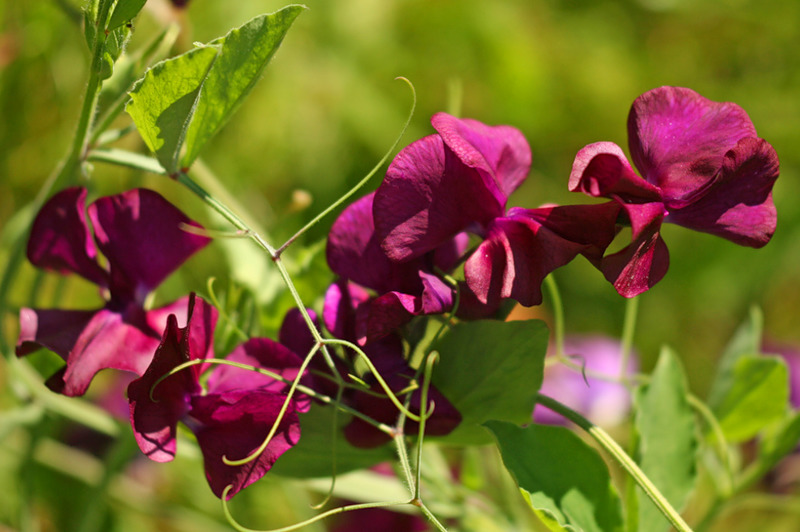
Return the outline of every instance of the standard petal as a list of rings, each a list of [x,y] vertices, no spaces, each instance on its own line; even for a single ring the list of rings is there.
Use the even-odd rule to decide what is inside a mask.
[[[47,201],[37,215],[33,223],[27,247],[27,256],[31,263],[36,266],[64,273],[70,272],[78,274],[90,281],[104,287],[108,286],[108,273],[99,266],[96,258],[97,252],[87,222],[85,212],[85,201],[87,193],[85,188],[73,187],[61,191]]]
[[[421,290],[417,273],[419,261],[400,263],[390,260],[381,248],[373,224],[373,194],[369,194],[348,206],[337,219],[332,226],[327,243],[326,254],[329,266],[333,272],[358,284],[381,293],[391,290],[399,290],[405,292],[412,292]]]
[[[118,195],[100,198],[88,207],[88,212],[93,224],[98,245],[109,262],[112,278],[111,295],[122,299],[143,302],[144,297],[194,253],[209,243],[211,239],[184,230],[183,226],[200,227],[159,194],[148,189],[135,189]]]
[[[496,187],[489,189],[479,171],[466,165],[451,151],[445,149],[442,139],[439,135],[432,135],[416,141],[400,151],[389,167],[384,180],[375,193],[373,212],[375,228],[384,251],[393,261],[405,261],[422,255],[438,247],[458,233],[468,228],[480,229],[494,218],[503,214],[505,201],[498,200]]]
[[[465,166],[478,170],[484,181],[485,188],[491,191],[498,203],[504,206],[508,197],[526,178],[530,169],[532,158],[530,147],[523,134],[516,128],[509,126],[489,126],[475,120],[457,118],[445,113],[436,113],[430,121],[442,138],[445,144]]]
[[[283,405],[285,396],[261,390],[241,390],[192,397],[191,418],[186,421],[195,434],[204,458],[206,477],[214,494],[221,499],[226,486],[232,486],[228,499],[266,474],[278,458],[298,442],[301,434],[297,413],[291,408],[285,412],[276,432],[265,449],[257,458],[240,466],[228,466],[223,461],[223,457],[233,460],[243,459],[259,448],[274,424]]]
[[[325,295],[323,310],[323,320],[326,328],[337,338],[356,342],[356,309],[371,298],[367,291],[345,279],[341,279],[330,285]]]
[[[662,198],[659,189],[636,175],[619,146],[610,142],[598,142],[587,146],[580,150],[575,158],[569,180],[569,190],[582,192],[593,197],[607,197],[616,196],[626,201],[638,202],[658,201]]]
[[[664,205],[658,202],[640,205],[628,204],[622,205],[631,223],[632,239],[630,244],[618,252],[603,258],[601,264],[601,270],[608,281],[612,283],[619,294],[629,299],[648,290],[663,278],[669,267],[669,255],[667,247],[660,235],[660,229],[664,216]]]
[[[314,337],[309,329],[309,327],[298,308],[292,308],[287,312],[285,316],[278,334],[279,342],[287,347],[300,356],[304,357],[312,350],[316,343]],[[306,310],[315,327],[319,330],[319,321],[316,313],[311,309]]]
[[[671,210],[665,221],[722,237],[744,246],[762,247],[770,240],[776,228],[777,216],[772,197],[772,188],[779,174],[779,164],[777,154],[771,145],[762,139],[745,138],[726,154],[722,167],[719,173],[692,203],[681,209]]]
[[[643,94],[634,101],[628,119],[628,130],[630,150],[633,161],[646,180],[660,188],[666,201],[679,201],[705,185],[716,173],[722,164],[726,152],[734,147],[744,137],[757,137],[755,129],[746,112],[735,103],[718,103],[707,99],[690,89],[677,87],[660,87]]]

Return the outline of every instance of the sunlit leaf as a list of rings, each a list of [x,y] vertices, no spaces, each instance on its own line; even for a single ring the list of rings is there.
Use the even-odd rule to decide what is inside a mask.
[[[635,423],[638,433],[640,465],[644,472],[673,506],[679,510],[684,506],[697,478],[696,462],[697,442],[695,417],[687,398],[687,385],[683,369],[677,357],[668,349],[663,349],[649,383],[638,389],[635,395]],[[643,497],[639,507],[639,529],[645,531],[668,530],[669,522],[649,499]]]
[[[718,368],[709,395],[708,404],[713,408],[718,407],[732,385],[734,368],[739,358],[745,355],[755,355],[760,353],[763,324],[763,316],[759,308],[752,308],[746,322],[741,324],[731,339],[718,363]]]
[[[621,502],[612,482],[606,465],[596,451],[581,440],[576,434],[564,427],[533,424],[523,429],[511,423],[496,421],[489,421],[484,424],[495,436],[505,466],[515,479],[523,496],[530,506],[551,530],[566,530],[592,532],[614,532],[623,530]]]
[[[781,357],[748,355],[739,357],[733,369],[730,386],[714,411],[727,438],[733,442],[744,441],[753,437],[770,424],[780,420],[786,412],[789,394],[788,383],[788,368]]]
[[[113,30],[126,23],[135,17],[146,3],[146,0],[119,0],[116,5],[109,21],[107,28],[108,31]]]
[[[179,169],[177,163],[179,153],[188,124],[191,119],[199,91],[211,65],[218,54],[218,47],[201,47],[174,58],[159,63],[149,70],[130,92],[131,100],[126,107],[146,144],[156,155],[162,166],[171,174]]]
[[[264,69],[280,45],[288,29],[304,7],[295,5],[286,7],[274,13],[258,16],[240,27],[232,30],[221,41],[221,50],[206,78],[186,136],[186,151],[181,160],[181,167],[189,167],[205,144],[228,120],[249,93],[260,77]]]
[[[481,424],[490,419],[509,421],[519,424],[530,421],[537,394],[542,382],[544,358],[547,346],[548,330],[543,322],[536,320],[504,322],[487,320],[463,323],[456,326],[433,347],[442,357],[434,372],[433,383],[463,415],[462,424],[445,440],[455,443],[486,443],[492,441]]]

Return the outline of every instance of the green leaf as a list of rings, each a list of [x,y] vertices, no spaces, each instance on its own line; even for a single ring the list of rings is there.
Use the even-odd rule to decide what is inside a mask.
[[[729,388],[713,410],[726,437],[732,442],[740,442],[752,438],[768,425],[782,419],[786,411],[789,395],[788,372],[786,364],[780,357],[751,355],[740,356],[732,370]]]
[[[547,347],[548,333],[546,325],[538,320],[504,322],[486,320],[459,324],[432,347],[441,355],[434,372],[433,383],[462,414],[462,424],[444,440],[450,443],[469,444],[491,443],[491,439],[481,424],[490,419],[509,421],[519,424],[530,422],[538,391],[542,383],[544,359]]]
[[[278,459],[271,470],[271,474],[302,478],[328,477],[335,473],[344,473],[352,470],[367,468],[384,461],[391,460],[395,455],[391,447],[387,445],[373,449],[362,449],[351,446],[343,436],[342,427],[349,423],[351,416],[340,411],[334,428],[334,407],[315,404],[307,413],[300,414],[301,436],[299,442]]]
[[[670,349],[662,349],[658,362],[652,374],[650,383],[639,388],[635,395],[635,425],[638,432],[640,467],[671,504],[679,511],[684,507],[697,479],[696,456],[698,445],[694,412],[687,399],[687,387],[685,375],[679,360]],[[649,499],[639,504],[639,530],[647,531],[668,530],[670,525],[667,520]]]
[[[118,0],[110,19],[107,28],[108,31],[116,29],[134,18],[144,6],[147,0]]]
[[[304,8],[293,4],[274,13],[258,16],[240,27],[232,30],[221,40],[221,50],[218,57],[206,78],[186,137],[186,151],[181,160],[181,167],[189,167],[197,157],[201,149],[212,136],[224,125],[249,93],[260,77],[267,64],[280,45],[290,26]]]
[[[759,447],[759,454],[758,459],[761,464],[761,469],[765,471],[769,470],[785,456],[796,449],[800,440],[800,412],[793,412],[788,416],[772,431],[770,431],[763,437]]]
[[[170,175],[178,170],[177,160],[184,136],[193,112],[198,94],[205,78],[218,53],[218,47],[200,47],[174,58],[159,63],[147,71],[145,75],[133,88],[130,93],[131,99],[125,110],[130,114],[147,146],[155,153],[159,161]]]
[[[532,424],[524,429],[503,421],[487,421],[485,425],[495,437],[505,466],[515,479],[523,496],[534,511],[551,530],[569,530],[591,532],[614,532],[623,530],[621,502],[612,482],[606,465],[595,449],[589,446],[570,430],[563,427]]]
[[[739,358],[745,355],[752,355],[759,354],[761,350],[763,323],[763,315],[759,309],[755,307],[751,309],[747,320],[739,327],[730,341],[718,363],[718,368],[709,395],[708,403],[711,408],[717,408],[728,393],[734,379],[733,374],[734,368]]]

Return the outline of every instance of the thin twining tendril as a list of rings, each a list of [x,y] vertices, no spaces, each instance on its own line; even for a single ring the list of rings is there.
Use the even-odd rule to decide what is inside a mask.
[[[363,420],[390,436],[395,435],[395,430],[391,427],[372,418],[342,403],[337,399],[335,400],[326,395],[318,393],[314,390],[298,383],[298,380],[303,374],[302,366],[297,378],[293,380],[288,379],[267,369],[227,360],[211,358],[207,359],[197,359],[183,363],[173,368],[168,372],[157,379],[150,389],[150,401],[158,402],[153,395],[156,388],[163,380],[183,370],[193,366],[207,363],[232,366],[241,369],[256,372],[286,384],[297,383],[294,389],[326,404],[335,404],[339,409]],[[256,458],[267,446],[270,440],[266,440],[264,448],[252,453],[238,463],[229,461],[224,462],[229,465],[241,465]],[[280,424],[281,416],[275,422],[274,427]],[[287,401],[292,398],[288,395]],[[223,456],[223,461],[227,460]]]
[[[182,222],[178,224],[179,229],[187,233],[210,238],[250,238],[250,229],[238,229],[234,231],[228,231],[205,228]]]
[[[415,503],[414,499],[398,501],[364,503],[342,506],[325,512],[313,517],[286,527],[268,530],[261,530],[248,528],[243,526],[236,522],[230,511],[228,506],[227,495],[234,486],[229,484],[223,492],[222,496],[223,512],[230,525],[239,532],[288,532],[301,529],[306,526],[322,520],[328,517],[342,513],[361,509],[380,508],[411,504]]]
[[[349,341],[340,339],[324,339],[322,343],[334,345],[340,345],[354,350],[357,354],[365,363],[386,395],[400,412],[410,419],[416,422],[420,422],[421,417],[409,411],[400,401],[395,394],[390,388],[373,364],[367,355],[355,344]]]

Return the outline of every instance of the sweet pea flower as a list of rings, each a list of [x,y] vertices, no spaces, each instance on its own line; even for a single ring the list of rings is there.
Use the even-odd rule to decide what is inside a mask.
[[[660,234],[661,223],[668,222],[722,237],[744,246],[763,247],[770,239],[776,227],[776,212],[772,197],[772,187],[779,174],[778,157],[771,145],[757,136],[755,128],[745,111],[736,104],[712,102],[690,89],[675,87],[661,87],[641,95],[634,101],[628,119],[628,140],[632,161],[643,177],[637,176],[620,147],[612,142],[600,142],[586,146],[576,155],[569,181],[569,188],[592,196],[609,198],[620,207],[621,220],[632,228],[631,243],[623,249],[594,262],[622,296],[633,297],[651,288],[665,275],[669,264],[668,250]]]
[[[445,113],[438,113],[430,120],[437,133],[416,141],[400,151],[391,164],[382,183],[375,193],[373,208],[375,229],[384,252],[394,261],[404,262],[416,259],[437,248],[460,232],[469,231],[485,239],[465,263],[466,284],[480,302],[492,306],[508,296],[527,306],[542,302],[541,284],[545,276],[582,253],[591,259],[600,257],[614,237],[617,207],[605,205],[551,206],[534,209],[513,208],[506,211],[508,196],[526,179],[531,163],[531,151],[522,133],[511,126],[489,126],[474,120],[456,118]]]
[[[564,351],[578,365],[585,367],[585,373],[562,364],[554,364],[546,367],[540,392],[566,405],[600,426],[613,426],[622,422],[628,414],[631,404],[630,392],[620,383],[598,378],[598,374],[612,379],[619,376],[622,361],[620,341],[602,336],[580,336],[576,335],[565,338]],[[537,423],[566,425],[565,418],[538,404],[534,409],[533,418]],[[630,376],[638,371],[638,358],[633,352],[627,363],[626,373]]]
[[[186,299],[158,309],[144,310],[145,299],[158,285],[194,253],[209,243],[209,238],[185,231],[182,225],[199,226],[156,192],[145,189],[137,189],[113,196],[99,198],[85,210],[86,188],[68,188],[54,195],[43,207],[34,220],[26,254],[34,266],[63,273],[76,273],[99,287],[106,304],[98,310],[20,309],[20,332],[16,353],[21,357],[45,346],[66,360],[66,366],[48,380],[48,387],[70,397],[84,394],[95,374],[106,367],[124,370],[141,375],[150,362],[169,314],[185,317]],[[106,266],[98,262],[98,248],[106,260]],[[94,239],[87,221],[87,212],[94,231]]]
[[[252,460],[241,465],[228,465],[222,459],[238,460],[249,456],[258,449],[275,423],[286,400],[289,384],[255,372],[227,365],[217,365],[204,377],[205,389],[200,384],[201,375],[210,364],[193,365],[158,381],[182,363],[213,357],[213,332],[217,318],[217,310],[192,293],[189,300],[187,326],[180,328],[174,315],[169,316],[162,340],[150,365],[142,376],[129,385],[130,419],[138,446],[148,458],[157,462],[171,461],[175,457],[177,424],[181,420],[195,435],[204,459],[206,478],[214,494],[221,498],[226,487],[232,486],[227,496],[231,497],[266,474],[280,456],[298,442],[300,435],[298,412],[306,412],[310,406],[310,398],[298,393],[291,399],[274,435],[264,450]],[[266,369],[289,380],[297,376],[302,359],[286,347],[267,338],[253,338],[239,346],[227,357],[228,361]]]
[[[447,240],[434,250],[414,259],[401,263],[390,260],[381,248],[373,224],[373,192],[349,205],[335,221],[330,231],[326,252],[329,268],[341,278],[331,286],[326,295],[323,317],[327,327],[339,338],[354,338],[360,345],[384,336],[418,315],[442,314],[453,308],[453,289],[434,273],[435,267],[446,272],[454,267],[467,245],[467,236],[463,233]],[[352,314],[353,323],[345,324],[343,320]]]

